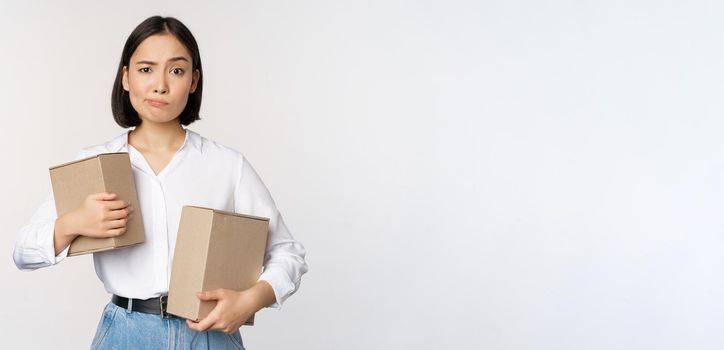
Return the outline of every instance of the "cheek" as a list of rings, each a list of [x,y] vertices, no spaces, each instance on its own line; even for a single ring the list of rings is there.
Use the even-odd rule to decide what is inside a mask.
[[[139,77],[131,77],[130,81],[129,82],[129,87],[130,93],[134,95],[138,95],[142,94],[145,90],[147,84]]]
[[[183,77],[185,78],[178,79],[177,83],[178,87],[182,90],[187,91],[189,90],[191,86],[192,80],[190,77]]]
[[[178,98],[182,98],[185,96],[187,97],[190,91],[191,85],[191,79],[179,79],[170,87],[173,89],[174,93]]]

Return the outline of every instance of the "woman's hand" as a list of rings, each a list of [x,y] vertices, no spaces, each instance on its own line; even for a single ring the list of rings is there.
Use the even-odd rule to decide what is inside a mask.
[[[119,236],[126,232],[126,225],[128,221],[132,219],[133,208],[127,202],[115,199],[117,195],[113,193],[103,192],[89,195],[78,208],[59,217],[55,220],[54,235],[54,247],[56,256],[62,252],[76,238],[80,235],[97,238],[106,238]]]
[[[201,301],[207,301],[216,300],[217,303],[214,309],[203,319],[199,322],[186,321],[189,328],[198,332],[210,330],[220,331],[231,334],[235,332],[256,312],[262,308],[275,302],[275,297],[272,287],[265,281],[259,281],[252,287],[243,291],[235,291],[227,289],[218,289],[210,291],[201,292],[196,295]]]

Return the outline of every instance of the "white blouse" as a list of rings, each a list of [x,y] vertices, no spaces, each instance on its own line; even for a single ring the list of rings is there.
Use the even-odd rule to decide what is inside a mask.
[[[76,160],[102,153],[115,152],[128,152],[131,161],[139,202],[142,217],[146,235],[144,243],[129,247],[93,253],[96,274],[103,283],[107,292],[129,298],[145,299],[167,294],[181,210],[184,205],[199,206],[270,218],[266,256],[263,271],[259,279],[267,281],[273,288],[277,302],[269,307],[279,308],[287,298],[299,288],[301,277],[308,269],[303,245],[292,237],[267,188],[249,162],[237,151],[205,138],[187,128],[185,142],[166,167],[157,176],[140,152],[127,143],[129,130],[105,144],[85,148],[75,155]],[[19,270],[28,271],[57,264],[67,256],[68,247],[55,257],[54,242],[54,225],[57,215],[52,191],[34,214],[30,222],[20,229],[12,255]]]

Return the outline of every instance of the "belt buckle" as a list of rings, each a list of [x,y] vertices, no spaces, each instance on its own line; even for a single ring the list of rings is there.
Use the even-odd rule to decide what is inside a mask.
[[[161,314],[162,319],[170,319],[174,317],[173,315],[167,313],[166,310],[168,301],[168,297],[167,295],[163,295],[159,297],[159,298]]]

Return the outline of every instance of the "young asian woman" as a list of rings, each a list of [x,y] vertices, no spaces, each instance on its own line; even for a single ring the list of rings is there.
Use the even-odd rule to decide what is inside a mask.
[[[239,328],[251,315],[265,307],[279,308],[299,287],[302,275],[308,271],[303,244],[292,237],[268,189],[242,153],[204,137],[185,127],[199,119],[203,82],[203,72],[198,46],[194,37],[186,26],[175,18],[154,16],[140,23],[129,36],[123,49],[111,98],[113,116],[119,126],[131,129],[105,143],[85,148],[75,155],[76,159],[109,152],[129,152],[140,208],[134,208],[111,193],[92,194],[74,211],[57,217],[51,192],[30,220],[19,232],[13,255],[17,268],[28,271],[57,264],[67,257],[69,245],[78,236],[111,237],[123,234],[128,221],[134,219],[133,212],[141,210],[146,237],[145,242],[136,246],[93,253],[95,272],[112,298],[104,309],[91,345],[91,349],[244,349]],[[262,273],[255,286],[243,291],[220,289],[199,292],[198,299],[214,300],[218,303],[208,316],[197,323],[179,318],[165,316],[161,305],[168,292],[169,277],[182,205],[194,205],[270,218],[266,256]]]

